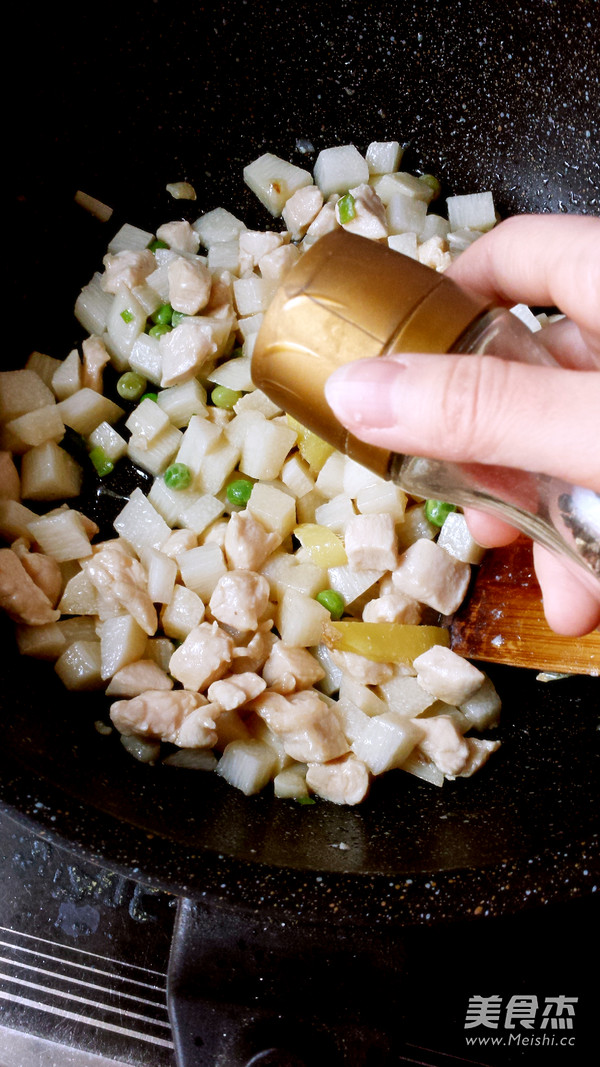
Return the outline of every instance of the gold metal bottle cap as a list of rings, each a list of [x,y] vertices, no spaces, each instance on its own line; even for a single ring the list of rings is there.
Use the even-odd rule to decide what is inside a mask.
[[[356,439],[337,421],[325,399],[325,383],[335,368],[351,361],[405,351],[450,352],[467,329],[490,305],[460,288],[451,279],[375,241],[349,233],[340,227],[320,239],[303,254],[285,277],[265,315],[253,352],[252,371],[253,382],[290,415],[341,451],[385,477],[391,453]]]

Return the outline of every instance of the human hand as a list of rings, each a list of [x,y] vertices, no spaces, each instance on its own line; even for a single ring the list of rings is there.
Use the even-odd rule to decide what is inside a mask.
[[[556,368],[509,362],[499,358],[409,353],[349,363],[334,372],[327,382],[326,397],[337,418],[358,438],[396,452],[458,462],[490,463],[545,473],[600,492],[600,219],[583,216],[533,215],[511,217],[473,243],[450,267],[447,273],[459,284],[491,300],[496,306],[529,305],[558,307],[566,317],[535,334],[561,366]],[[597,595],[554,555],[534,544],[534,560],[548,623],[556,632],[573,635],[589,632],[600,624],[600,590]],[[469,509],[466,514],[472,534],[480,544],[491,547],[510,543],[518,532],[500,520]]]

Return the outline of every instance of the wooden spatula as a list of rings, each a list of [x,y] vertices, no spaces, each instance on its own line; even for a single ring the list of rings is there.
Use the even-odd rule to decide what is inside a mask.
[[[551,630],[544,618],[540,591],[533,567],[531,543],[525,538],[520,538],[511,545],[498,549],[489,550],[479,568],[472,591],[453,619],[451,627],[451,648],[469,659],[533,668],[545,672],[584,674],[600,674],[600,631],[580,637],[563,637]]]

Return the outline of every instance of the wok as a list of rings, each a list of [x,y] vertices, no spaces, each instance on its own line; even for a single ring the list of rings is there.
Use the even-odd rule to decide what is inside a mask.
[[[403,167],[437,174],[445,194],[492,189],[500,214],[543,211],[599,214],[598,93],[600,55],[594,3],[476,4],[340,3],[333,7],[250,3],[104,5],[61,15],[54,10],[14,13],[11,39],[19,57],[21,83],[12,103],[11,312],[15,341],[2,365],[21,366],[33,348],[63,357],[79,338],[71,310],[77,293],[98,266],[109,239],[124,220],[151,229],[162,222],[224,205],[256,227],[273,223],[242,183],[242,167],[265,150],[311,167],[320,148],[352,142],[364,150],[371,140],[397,139],[407,145]],[[263,794],[246,799],[213,775],[138,764],[110,737],[100,736],[93,724],[107,714],[103,697],[65,693],[49,665],[17,657],[11,628],[4,623],[0,794],[4,812],[86,857],[168,890],[183,901],[173,954],[171,995],[183,1009],[173,1010],[181,1062],[218,1063],[219,1045],[185,1044],[194,1025],[193,997],[207,998],[209,928],[230,920],[256,932],[286,924],[287,948],[268,949],[279,962],[290,952],[307,974],[318,960],[368,958],[375,974],[395,938],[394,974],[405,974],[409,932],[448,931],[469,920],[480,932],[494,920],[591,898],[597,855],[597,679],[580,677],[544,685],[528,670],[490,670],[503,699],[502,748],[480,775],[437,790],[397,771],[376,782],[368,802],[353,810],[322,803],[304,807]],[[111,222],[101,223],[73,203],[79,189],[114,207]],[[186,179],[197,189],[197,202],[173,201],[165,184]],[[261,1032],[222,1062],[241,1063],[266,1040]],[[203,963],[204,981],[186,972],[195,951]],[[275,1018],[272,998],[264,1018],[254,1004],[245,1022]],[[352,1064],[387,1061],[360,1059],[357,1022]],[[340,1049],[331,1037],[332,1063]]]

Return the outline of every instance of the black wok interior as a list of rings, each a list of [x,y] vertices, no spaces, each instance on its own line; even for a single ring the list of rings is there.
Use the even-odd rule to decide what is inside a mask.
[[[219,5],[113,4],[83,8],[68,16],[52,11],[13,13],[12,41],[19,55],[20,87],[11,108],[11,312],[14,344],[3,350],[3,367],[22,365],[32,348],[63,358],[79,337],[72,310],[79,289],[100,265],[107,242],[123,220],[153,230],[159,223],[222,205],[262,228],[273,223],[242,184],[242,167],[266,150],[311,168],[320,148],[351,142],[364,150],[370,141],[394,138],[407,145],[404,167],[437,174],[447,194],[492,189],[499,213],[558,211],[599,214],[600,170],[598,143],[599,47],[592,6],[584,2],[521,4],[517,9],[493,3],[359,5],[340,1],[334,7],[225,2]],[[49,665],[18,658],[9,625],[3,629],[1,796],[6,810],[87,854],[136,872],[137,876],[187,894],[232,892],[257,900],[267,883],[288,896],[319,875],[358,909],[374,887],[398,879],[421,888],[436,874],[449,910],[464,908],[465,894],[487,899],[507,868],[513,875],[497,910],[523,907],[534,880],[538,900],[585,891],[585,882],[566,876],[596,858],[598,679],[582,677],[544,684],[532,672],[498,669],[492,673],[503,698],[502,749],[480,776],[435,789],[397,771],[376,782],[368,802],[354,810],[319,802],[308,808],[262,795],[246,799],[212,775],[137,764],[114,737],[100,736],[93,724],[108,713],[103,697],[65,693]],[[115,207],[112,221],[102,224],[73,203],[79,189]],[[197,189],[197,202],[173,201],[164,185],[186,179]]]

